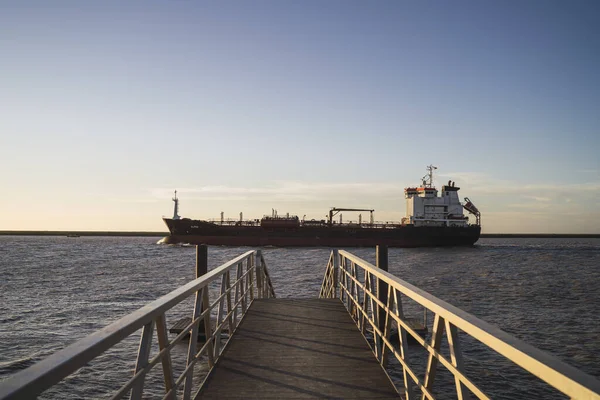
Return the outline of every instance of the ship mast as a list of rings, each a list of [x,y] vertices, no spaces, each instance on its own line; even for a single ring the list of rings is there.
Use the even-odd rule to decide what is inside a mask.
[[[437,167],[432,165],[428,165],[427,168],[428,174],[423,177],[422,179],[423,187],[429,187],[429,188],[433,187],[433,170],[437,169]]]
[[[173,199],[172,199],[174,202],[174,214],[172,219],[176,220],[180,219],[180,216],[178,214],[178,204],[177,191],[176,189],[174,193],[175,195]]]

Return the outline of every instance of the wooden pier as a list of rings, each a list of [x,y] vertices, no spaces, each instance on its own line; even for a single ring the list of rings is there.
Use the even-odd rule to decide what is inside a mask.
[[[198,398],[251,399],[343,398],[378,399],[397,399],[399,395],[343,305],[339,299],[269,299],[254,301],[223,354],[204,384]]]

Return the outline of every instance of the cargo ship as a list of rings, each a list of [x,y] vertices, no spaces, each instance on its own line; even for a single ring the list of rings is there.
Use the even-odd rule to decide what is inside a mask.
[[[174,203],[174,213],[172,218],[162,217],[171,234],[161,241],[170,244],[180,243],[237,246],[269,246],[286,247],[290,246],[361,247],[369,247],[380,245],[397,247],[471,246],[479,239],[481,230],[481,213],[467,197],[462,204],[458,195],[459,188],[450,181],[441,188],[440,194],[433,184],[433,171],[438,168],[430,164],[420,186],[405,188],[406,214],[402,221],[381,223],[374,220],[374,209],[346,208],[331,207],[326,219],[317,220],[301,218],[291,214],[280,215],[274,210],[260,219],[244,220],[241,212],[238,220],[225,220],[222,212],[220,220],[198,220],[179,217],[179,200],[175,190]],[[369,212],[369,220],[364,222],[360,213],[357,221],[344,221],[341,212]],[[474,223],[470,223],[468,215],[464,214],[463,209],[474,216]]]

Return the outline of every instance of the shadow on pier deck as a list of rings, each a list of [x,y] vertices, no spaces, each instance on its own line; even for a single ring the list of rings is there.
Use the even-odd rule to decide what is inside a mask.
[[[216,366],[205,382],[197,398],[287,398],[326,398],[397,399],[399,395],[345,308],[339,299],[270,299],[254,301]]]

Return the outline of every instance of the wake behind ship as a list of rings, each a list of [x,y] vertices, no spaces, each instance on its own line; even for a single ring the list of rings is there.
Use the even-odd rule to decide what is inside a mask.
[[[373,220],[373,209],[331,208],[327,220],[306,220],[288,214],[281,216],[273,209],[272,214],[261,219],[244,220],[241,213],[239,220],[225,221],[221,212],[221,219],[216,221],[194,220],[178,216],[179,199],[175,190],[173,218],[163,218],[171,234],[162,241],[170,244],[179,243],[239,246],[272,246],[285,247],[289,246],[364,247],[383,245],[396,247],[471,246],[479,239],[481,230],[480,219],[481,214],[467,197],[462,205],[458,196],[459,188],[450,182],[442,187],[441,196],[433,185],[433,170],[438,168],[431,165],[427,167],[428,173],[423,179],[421,186],[405,188],[405,194],[407,214],[400,223],[378,223]],[[369,222],[363,222],[361,213],[357,222],[343,222],[342,211],[363,212],[370,212]],[[471,224],[467,215],[463,214],[464,209],[475,216],[476,223]],[[339,213],[339,222],[333,220]]]

